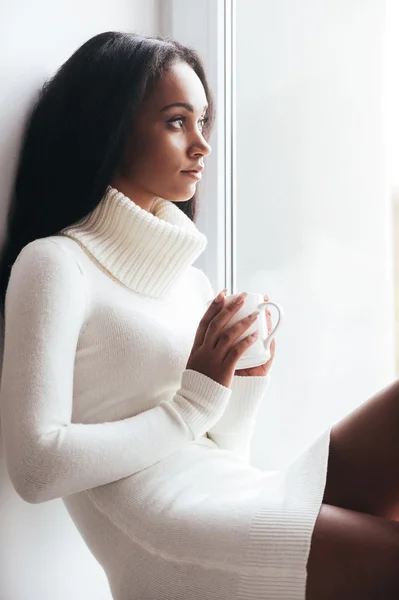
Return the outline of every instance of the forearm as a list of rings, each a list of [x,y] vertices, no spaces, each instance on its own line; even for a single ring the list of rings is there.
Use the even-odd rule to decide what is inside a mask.
[[[219,419],[228,401],[230,390],[197,372],[186,370],[182,376],[182,386],[170,402],[162,402],[156,407],[125,420],[95,424],[66,423],[61,426],[54,426],[51,422],[62,420],[63,416],[59,413],[56,419],[54,413],[44,412],[35,426],[25,418],[15,419],[19,412],[6,401],[11,391],[7,384],[7,377],[2,383],[2,398],[5,402],[2,414],[7,467],[13,484],[19,495],[28,502],[37,503],[69,495],[126,477],[152,465],[180,449],[186,444],[206,433],[207,429]]]

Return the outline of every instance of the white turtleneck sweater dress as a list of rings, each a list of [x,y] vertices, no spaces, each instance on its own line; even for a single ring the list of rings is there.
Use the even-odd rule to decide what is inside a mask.
[[[105,570],[114,600],[305,600],[308,557],[314,525],[321,506],[326,479],[330,429],[317,438],[285,471],[265,472],[250,465],[250,442],[259,406],[265,394],[268,377],[235,377],[230,390],[197,371],[185,369],[199,322],[214,294],[206,275],[192,264],[206,247],[206,239],[191,220],[171,202],[158,198],[149,213],[110,186],[99,205],[87,218],[52,237],[36,240],[24,247],[13,266],[6,297],[5,338],[0,403],[4,451],[11,481],[22,498],[34,504],[61,497],[88,547]]]

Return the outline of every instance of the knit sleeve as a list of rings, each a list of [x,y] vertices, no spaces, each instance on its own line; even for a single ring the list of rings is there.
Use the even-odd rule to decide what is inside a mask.
[[[45,238],[26,245],[13,265],[6,296],[4,350],[0,394],[0,405],[4,453],[10,478],[18,494],[28,502],[37,503],[72,494],[129,476],[161,460],[204,434],[222,415],[231,393],[229,389],[193,369],[182,372],[181,386],[172,399],[130,418],[113,422],[86,424],[72,422],[74,363],[80,332],[85,323],[87,306],[86,280],[76,258],[58,243]]]
[[[230,450],[240,455],[246,463],[250,464],[251,454],[251,443],[256,423],[256,417],[270,379],[270,375],[264,376],[238,376],[234,375],[232,385],[232,393],[227,406],[223,414],[217,423],[207,431],[207,436],[221,448]]]
[[[246,463],[250,463],[250,448],[256,422],[256,417],[270,379],[270,374],[266,376],[240,376],[234,375],[231,387],[232,393],[226,408],[221,418],[207,431],[207,436],[221,448],[232,451],[240,455]],[[204,301],[204,313],[207,304],[215,295],[211,282],[202,270],[198,269],[201,280],[201,291]]]

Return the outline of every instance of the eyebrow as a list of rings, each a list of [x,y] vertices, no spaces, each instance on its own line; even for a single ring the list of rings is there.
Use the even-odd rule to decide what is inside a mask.
[[[180,107],[185,108],[190,112],[194,113],[194,108],[191,104],[182,102],[175,102],[177,103],[173,103],[166,106],[161,109],[161,112],[165,111],[173,107]],[[208,105],[205,105],[203,111],[205,111],[208,109]]]

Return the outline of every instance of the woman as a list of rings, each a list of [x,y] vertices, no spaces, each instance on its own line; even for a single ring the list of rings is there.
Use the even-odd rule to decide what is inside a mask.
[[[106,572],[115,600],[193,599],[352,600],[399,597],[399,526],[395,520],[399,493],[399,387],[395,383],[318,438],[285,471],[266,473],[249,465],[249,448],[256,415],[266,388],[271,362],[248,371],[234,371],[238,359],[252,341],[246,336],[233,352],[232,344],[252,323],[240,320],[227,339],[220,331],[240,305],[225,305],[222,291],[206,311],[204,306],[214,294],[206,275],[192,264],[205,248],[206,238],[195,226],[195,190],[210,149],[208,141],[214,106],[201,61],[195,52],[171,40],[111,32],[97,35],[78,49],[44,88],[30,120],[22,150],[1,265],[1,290],[5,306],[5,342],[0,400],[4,447],[8,470],[15,489],[26,501],[36,503],[60,497],[89,547]]]

